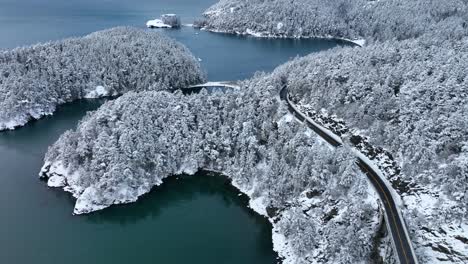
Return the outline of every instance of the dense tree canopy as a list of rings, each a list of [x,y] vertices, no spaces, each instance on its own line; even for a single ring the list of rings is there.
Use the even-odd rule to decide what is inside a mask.
[[[98,111],[87,116],[74,131],[67,132],[50,148],[46,158],[47,166],[60,166],[66,168],[66,189],[78,198],[75,209],[75,213],[85,213],[117,203],[130,202],[160,183],[166,177],[183,172],[193,173],[201,168],[221,171],[230,177],[241,189],[250,193],[252,199],[261,198],[264,204],[281,216],[278,220],[279,232],[286,236],[299,263],[305,262],[315,252],[313,248],[322,247],[319,251],[324,262],[347,263],[366,258],[370,255],[372,235],[372,220],[377,211],[366,202],[368,186],[364,176],[359,173],[349,153],[344,149],[333,151],[312,136],[305,127],[293,120],[284,106],[277,101],[279,79],[260,77],[246,83],[243,91],[209,94],[203,92],[190,96],[160,92],[129,93],[114,101],[105,104]],[[346,236],[360,236],[360,239],[337,239]],[[300,203],[303,198],[310,203]],[[305,197],[310,192],[310,198]]]
[[[201,25],[208,29],[242,33],[259,32],[276,36],[297,37],[329,36],[354,39],[365,38],[371,42],[366,48],[339,48],[297,59],[280,67],[269,75],[260,75],[243,83],[241,91],[209,94],[205,92],[189,96],[153,91],[131,92],[88,115],[75,130],[66,132],[48,151],[44,171],[49,178],[62,177],[64,187],[77,198],[75,213],[84,213],[104,208],[113,204],[134,201],[168,176],[184,172],[191,173],[201,168],[220,171],[227,175],[255,201],[260,199],[276,222],[276,231],[285,236],[297,263],[309,263],[310,259],[325,263],[356,263],[369,257],[372,244],[372,220],[376,215],[375,208],[371,210],[368,184],[355,166],[353,157],[346,148],[331,150],[295,121],[278,99],[278,92],[283,85],[287,85],[294,101],[301,107],[341,121],[350,128],[344,137],[356,134],[368,136],[371,144],[382,147],[392,153],[402,169],[399,177],[418,186],[412,193],[401,193],[407,201],[417,196],[434,199],[404,212],[419,257],[425,260],[423,247],[436,247],[456,238],[445,232],[467,223],[468,141],[468,100],[467,81],[468,49],[467,2],[463,0],[436,1],[368,0],[345,1],[289,0],[222,0],[207,11]],[[170,89],[178,85],[143,83],[153,90]],[[456,260],[465,260],[466,256],[455,250],[444,255]],[[432,234],[441,237],[437,242],[426,243]]]
[[[411,188],[399,191],[407,205],[406,218],[410,228],[414,230],[413,239],[423,262],[434,262],[438,253],[443,258],[449,258],[458,263],[467,260],[468,252],[457,249],[457,235],[447,235],[447,231],[454,230],[455,234],[462,232],[468,221],[468,173],[468,118],[468,78],[468,38],[463,31],[443,30],[426,33],[417,39],[369,45],[363,48],[340,48],[294,60],[274,71],[287,85],[294,101],[303,109],[345,124],[351,130],[343,136],[348,137],[355,135],[366,136],[371,144],[389,151],[401,167],[401,173],[393,179],[396,183],[403,181],[408,182]],[[438,246],[454,250],[442,253],[437,250]]]
[[[318,0],[222,0],[205,11],[204,18],[197,24],[210,30],[245,33],[249,31],[260,33],[267,35],[291,37],[334,37],[354,39],[364,38],[369,41],[401,40],[420,36],[426,32],[433,31],[437,28],[446,28],[447,24],[456,24],[459,30],[466,30],[467,26],[468,14],[467,2],[463,0],[449,0],[445,1],[433,0],[415,0],[411,1],[399,0],[330,0],[326,1]]]
[[[349,126],[368,136],[372,144],[390,150],[398,159],[398,163],[403,165],[403,177],[410,181],[424,185],[437,186],[454,198],[468,202],[466,164],[468,143],[468,120],[465,115],[468,111],[468,44],[467,37],[460,41],[446,42],[443,46],[434,41],[422,38],[415,40],[371,46],[357,49],[344,48],[313,55],[290,62],[277,70],[275,74],[282,74],[296,102],[309,106],[316,112],[327,112],[345,120]],[[466,207],[457,207],[461,216],[466,213]]]
[[[86,97],[96,97],[106,95],[118,95],[130,91],[157,90],[161,89],[168,90],[180,88],[203,81],[204,76],[198,62],[184,46],[164,36],[149,31],[145,31],[133,28],[121,27],[94,33],[84,37],[70,39],[0,52],[0,110],[0,130],[22,125],[32,118],[36,119],[46,114],[50,114],[55,111],[56,106],[67,102]]]

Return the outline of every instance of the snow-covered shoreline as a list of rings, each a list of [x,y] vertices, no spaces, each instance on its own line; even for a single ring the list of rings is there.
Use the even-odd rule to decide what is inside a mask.
[[[8,121],[6,121],[0,122],[0,131],[14,130],[19,127],[23,126],[30,121],[28,120],[30,119],[16,118],[18,119],[12,119]]]
[[[47,116],[50,116],[54,114],[55,110],[55,109],[51,110],[43,110],[38,112],[32,113],[22,113],[16,117],[11,119],[7,121],[0,121],[0,132],[9,130],[11,131],[24,126],[30,122],[35,120],[39,120]]]
[[[204,82],[204,74],[198,61],[186,47],[178,42],[166,36],[145,30],[129,27],[119,27],[96,32],[83,37],[65,39],[43,44],[38,44],[5,52],[1,60],[2,78],[0,85],[0,94],[4,95],[0,102],[0,131],[21,126],[32,120],[54,113],[59,105],[85,98],[98,98],[110,95],[117,95],[132,91],[159,90],[169,90]],[[46,69],[54,74],[41,75],[39,69]],[[71,58],[60,63],[63,58],[64,53]],[[20,57],[29,59],[22,61],[16,61]],[[159,77],[148,80],[148,75]],[[128,63],[134,60],[140,63]],[[18,67],[25,69],[18,72]],[[183,68],[184,74],[179,74]]]
[[[181,26],[181,22],[179,17],[175,14],[164,14],[158,19],[156,19],[147,21],[146,26],[149,28],[178,28]]]
[[[65,182],[64,190],[73,193],[77,199],[75,214],[81,214],[105,208],[114,204],[133,202],[169,177],[182,173],[193,174],[200,168],[216,170],[234,180],[233,185],[250,197],[249,205],[257,212],[268,217],[274,225],[272,238],[275,249],[287,264],[306,259],[316,259],[317,263],[342,262],[344,258],[360,260],[371,253],[375,228],[379,225],[378,206],[375,199],[368,198],[373,191],[352,160],[341,161],[350,154],[340,149],[335,150],[324,144],[305,127],[293,120],[283,104],[278,104],[277,97],[278,91],[275,86],[265,86],[265,78],[259,77],[245,85],[246,89],[227,97],[214,96],[187,97],[180,94],[149,92],[142,94],[127,94],[99,109],[80,124],[76,130],[67,132],[49,149],[42,174],[47,173],[46,178],[64,174],[50,179],[49,186],[60,186]],[[335,240],[336,237],[348,237],[349,233],[343,230],[351,230],[362,238],[358,240],[347,238],[345,243]],[[219,131],[232,131],[222,136],[211,136],[206,127]],[[224,108],[212,112],[211,101]],[[188,113],[196,113],[197,126],[188,127],[196,118]],[[238,115],[232,116],[227,108],[236,108]],[[257,146],[256,138],[265,139],[262,146]],[[152,121],[153,117],[165,116],[165,120]],[[247,147],[236,147],[235,142],[241,142]],[[291,157],[296,157],[297,161],[292,162]],[[316,234],[312,239],[309,234]],[[136,161],[145,160],[143,164]],[[150,111],[148,106],[155,108]]]
[[[81,176],[77,173],[70,174],[70,170],[64,167],[60,161],[52,163],[46,160],[39,174],[40,178],[47,181],[47,186],[51,188],[60,188],[69,193],[77,200],[72,214],[77,215],[88,214],[97,211],[105,209],[113,205],[131,203],[136,202],[140,196],[148,193],[154,188],[163,184],[163,181],[158,182],[149,188],[143,189],[132,199],[114,200],[112,204],[97,204],[93,203],[91,198],[95,193],[93,188],[85,189],[73,184]],[[231,178],[227,173],[211,169],[208,169],[203,171],[212,172],[227,177],[230,181],[233,187],[234,187],[249,198],[249,208],[258,214],[263,216],[269,220],[273,228],[272,235],[273,248],[283,260],[285,264],[293,264],[296,258],[284,235],[280,233],[277,225],[273,218],[268,216],[266,208],[268,207],[263,201],[263,196],[252,200],[252,195],[256,186],[254,184],[250,189]],[[189,166],[179,169],[179,174],[193,175],[198,171]]]
[[[164,23],[161,19],[153,19],[155,20],[151,20],[147,21],[146,26],[149,28],[172,28],[172,26]]]
[[[69,193],[77,200],[73,212],[74,215],[79,215],[86,214],[105,209],[114,205],[132,203],[136,201],[142,196],[148,193],[153,189],[163,184],[165,178],[174,177],[180,174],[193,175],[199,171],[189,164],[181,166],[176,174],[165,177],[160,181],[154,183],[153,186],[147,186],[138,190],[136,194],[128,196],[128,192],[124,195],[125,199],[114,199],[110,204],[97,204],[93,202],[93,196],[97,195],[97,190],[92,187],[84,189],[80,187],[77,183],[80,177],[79,173],[70,173],[70,170],[64,167],[60,161],[52,163],[46,160],[39,174],[40,178],[46,180],[49,188],[60,188]],[[220,171],[213,169],[202,169],[202,171],[212,172],[229,179],[232,186],[248,197],[249,201],[248,207],[258,214],[266,218],[272,226],[272,236],[273,250],[277,253],[283,264],[296,264],[299,258],[292,247],[293,241],[291,241],[282,233],[279,221],[282,216],[276,215],[272,216],[268,214],[268,206],[265,202],[266,197],[264,193],[254,199],[254,193],[256,189],[256,184],[243,184],[232,177],[228,172]],[[372,191],[373,189],[369,186],[368,191],[370,195],[367,203],[371,204],[374,209],[379,212],[369,224],[371,229],[377,230],[381,224],[382,218],[381,208],[376,204],[376,199],[370,200],[370,196],[376,198],[377,194]],[[317,198],[308,198],[305,190],[298,201],[303,211],[317,202]],[[289,218],[288,208],[283,217]],[[310,264],[319,262],[311,260]],[[320,252],[314,254],[318,255],[323,254]],[[116,195],[114,198],[120,196]]]
[[[200,30],[206,31],[214,33],[231,34],[243,36],[250,36],[260,38],[284,39],[319,39],[330,40],[341,41],[361,47],[363,47],[366,43],[366,39],[358,39],[352,40],[352,39],[336,37],[332,36],[310,36],[296,35],[292,36],[281,34],[274,34],[270,32],[256,32],[249,29],[245,31],[223,30],[212,28],[201,27]]]
[[[52,107],[52,109],[43,109],[39,111],[26,113],[19,113],[18,116],[7,121],[0,121],[0,132],[4,131],[13,130],[24,126],[30,122],[35,120],[39,120],[48,116],[52,116],[57,111],[57,107]],[[95,89],[91,90],[86,93],[82,99],[98,99],[113,96],[117,96],[117,93],[110,93],[112,92],[102,86],[96,86]],[[70,103],[74,101],[68,101],[64,103]]]
[[[75,215],[87,214],[107,208],[113,205],[132,203],[137,201],[140,196],[150,192],[152,188],[161,185],[163,181],[156,181],[152,186],[146,185],[139,187],[135,194],[130,191],[128,186],[116,186],[116,189],[120,188],[116,193],[113,200],[106,204],[101,204],[95,203],[93,199],[97,195],[97,191],[93,186],[89,186],[86,188],[82,188],[78,183],[80,176],[79,172],[70,173],[70,169],[63,166],[61,161],[52,162],[46,161],[40,170],[39,177],[47,181],[47,186],[51,188],[61,188],[66,192],[70,193],[76,200],[75,206],[72,213]]]

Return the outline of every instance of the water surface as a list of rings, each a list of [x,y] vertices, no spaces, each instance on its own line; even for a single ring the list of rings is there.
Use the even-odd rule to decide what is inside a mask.
[[[191,23],[207,8],[217,0],[137,0],[133,1],[121,0],[25,0],[21,1],[13,0],[0,0],[0,49],[5,49],[76,36],[82,36],[95,31],[117,26],[131,26],[143,28],[147,20],[156,18],[165,13],[175,13],[180,15],[183,23]],[[291,39],[275,39],[234,36],[227,34],[219,34],[202,31],[188,27],[184,27],[180,30],[162,29],[153,29],[176,39],[186,45],[201,61],[202,66],[207,72],[210,80],[236,80],[251,77],[257,71],[271,71],[277,66],[295,57],[335,47],[339,44],[334,40],[312,39],[303,40]]]
[[[275,262],[276,256],[272,249],[271,238],[271,227],[267,221],[246,208],[246,200],[227,184],[223,178],[209,177],[203,174],[178,180],[174,177],[136,203],[124,206],[117,206],[94,214],[83,216],[72,216],[74,200],[67,194],[59,190],[48,189],[37,177],[46,149],[65,131],[74,127],[87,111],[97,109],[104,100],[82,100],[60,107],[54,116],[37,121],[15,131],[0,133],[0,263],[28,264],[33,263],[193,263],[214,264],[225,263],[266,264]],[[0,50],[68,37],[84,35],[97,30],[123,25],[143,27],[147,20],[155,18],[164,13],[176,13],[180,15],[184,23],[190,23],[207,7],[217,0],[151,0],[135,1],[113,0],[0,0]],[[331,48],[337,46],[337,42],[322,40],[284,40],[260,39],[210,33],[185,27],[180,30],[157,30],[184,43],[199,58],[210,80],[236,80],[250,77],[257,71],[268,71],[293,57]]]

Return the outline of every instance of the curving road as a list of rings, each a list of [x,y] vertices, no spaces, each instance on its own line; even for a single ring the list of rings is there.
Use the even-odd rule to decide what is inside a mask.
[[[384,208],[386,224],[392,238],[392,243],[398,260],[400,264],[414,264],[418,263],[405,225],[404,220],[394,198],[391,188],[386,183],[365,159],[358,156],[356,162],[359,167],[365,174],[374,187],[380,197]],[[315,132],[322,138],[334,147],[338,147],[342,145],[341,140],[333,135],[331,135],[320,126],[312,122],[302,113],[297,109],[289,99],[288,89],[285,85],[280,92],[280,96],[281,100],[285,101],[288,107],[290,113],[294,115],[299,120]]]

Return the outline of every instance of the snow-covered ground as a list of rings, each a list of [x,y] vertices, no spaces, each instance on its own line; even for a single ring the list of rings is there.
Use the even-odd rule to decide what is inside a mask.
[[[31,110],[27,113],[19,113],[16,117],[9,120],[5,120],[5,121],[0,120],[0,131],[11,130],[13,130],[19,127],[21,127],[25,125],[30,121],[32,120],[36,120],[42,118],[42,117],[52,115],[55,110],[55,106],[53,109],[49,109],[35,110],[37,111]]]
[[[0,120],[0,131],[9,130],[13,130],[16,128],[26,125],[29,121],[33,120],[37,120],[45,116],[53,115],[55,111],[55,107],[52,109],[28,110],[30,111],[26,113],[18,113],[18,116],[9,120]],[[90,90],[85,94],[84,98],[89,99],[95,99],[118,94],[112,94],[109,90],[102,86],[97,86],[94,90]]]
[[[441,193],[444,193],[435,186],[423,188],[419,186],[407,193],[398,194],[387,179],[395,175],[389,175],[385,172],[392,172],[391,168],[387,168],[388,162],[379,160],[379,158],[385,158],[382,154],[372,161],[354,147],[353,152],[358,156],[369,164],[372,164],[372,168],[377,172],[392,192],[393,197],[402,210],[403,218],[407,224],[409,229],[408,231],[416,253],[421,263],[468,263],[468,225],[460,220],[455,220],[442,224],[437,220],[437,216],[445,211],[446,208],[461,206]],[[334,116],[330,116],[320,113],[327,118],[319,118],[321,122],[326,122],[323,126],[336,128],[343,121]],[[359,132],[365,134],[365,131],[352,131],[345,127],[345,134],[353,134]],[[311,107],[307,105],[300,105],[297,107],[303,111],[308,111]],[[329,120],[334,120],[335,124],[331,124]],[[333,133],[329,131],[326,133]]]
[[[77,199],[73,213],[77,215],[81,214],[85,214],[104,209],[114,204],[137,202],[138,197],[150,191],[151,187],[138,193],[130,194],[128,188],[122,188],[116,194],[111,203],[107,204],[101,204],[95,203],[95,197],[100,196],[96,189],[92,187],[84,189],[80,188],[76,182],[80,177],[78,173],[70,174],[68,169],[63,166],[61,162],[50,163],[46,162],[43,166],[39,174],[41,178],[47,179],[47,185],[52,188],[63,188],[63,190],[70,193]],[[296,258],[291,247],[289,246],[286,238],[275,225],[274,219],[269,217],[266,210],[267,206],[264,202],[264,197],[261,196],[254,199],[250,199],[249,203],[249,207],[257,213],[268,218],[273,226],[273,235],[272,235],[274,250],[284,259],[284,263],[295,263]],[[252,186],[243,185],[235,181],[231,183],[241,192],[251,198],[255,189],[255,184]],[[185,173],[191,176],[197,172],[191,164],[186,164],[179,169],[179,173]],[[306,205],[310,202],[304,199],[303,203]],[[218,173],[223,174],[225,173],[214,170],[209,170]],[[162,182],[157,183],[154,187],[159,186]],[[119,196],[126,198],[119,200]]]
[[[61,161],[52,163],[50,162],[45,162],[39,174],[40,177],[47,180],[47,185],[52,188],[61,188],[65,191],[70,193],[77,199],[75,205],[73,212],[76,215],[85,214],[104,209],[114,204],[122,204],[136,202],[139,197],[149,192],[153,187],[161,185],[163,181],[157,181],[152,184],[143,184],[136,189],[130,187],[123,183],[114,186],[115,192],[110,197],[101,197],[104,195],[99,193],[95,186],[89,186],[84,188],[79,184],[80,178],[80,173],[77,171],[70,173],[70,169],[63,166]],[[105,203],[96,203],[97,197],[99,197]]]
[[[7,59],[1,61],[2,72],[8,73],[8,77],[3,76],[0,85],[0,94],[5,95],[0,100],[0,131],[11,129],[24,125],[28,122],[54,113],[58,105],[84,98],[94,98],[125,93],[131,90],[141,91],[155,89],[173,89],[173,87],[183,87],[204,81],[204,75],[199,63],[187,48],[166,36],[131,27],[121,27],[97,32],[82,37],[35,45],[5,52],[5,58],[25,57],[29,60],[12,63]],[[62,76],[77,72],[81,73],[75,75],[66,82],[61,81]],[[46,69],[57,73],[44,76],[36,69]],[[121,85],[122,80],[134,80],[134,85]],[[71,55],[74,59],[63,61],[63,52]],[[150,84],[146,78],[148,74],[158,77],[151,80]],[[15,70],[18,65],[24,65],[24,71]],[[139,61],[142,63],[128,63],[131,61]],[[180,69],[185,70],[182,75]],[[174,18],[170,15],[168,19]],[[177,18],[174,23],[178,23]]]
[[[326,247],[327,243],[326,239],[318,243],[322,246],[312,252],[306,257],[307,261],[305,263],[303,257],[301,258],[297,255],[293,245],[298,242],[289,240],[284,233],[286,231],[282,227],[285,221],[290,221],[293,217],[295,210],[301,210],[307,217],[309,221],[315,222],[319,232],[326,232],[327,227],[319,220],[324,216],[319,214],[312,208],[321,208],[326,210],[331,210],[333,206],[331,206],[327,198],[322,195],[312,197],[308,197],[307,193],[311,192],[311,190],[306,190],[294,201],[290,201],[291,206],[282,211],[280,214],[273,216],[268,215],[267,210],[268,204],[265,202],[267,194],[263,194],[253,199],[256,184],[254,182],[253,187],[240,184],[239,182],[233,181],[232,185],[238,189],[250,198],[249,207],[257,213],[266,217],[272,225],[272,236],[273,248],[278,254],[284,264],[311,263],[309,264],[322,263],[322,257],[328,254]],[[369,185],[368,187],[368,199],[364,202],[370,206],[375,212],[379,212],[379,206],[376,197],[379,197]],[[371,221],[368,223],[367,228],[373,230],[377,230],[380,225],[382,219],[380,213],[376,213]],[[334,219],[335,223],[340,221],[340,214],[348,209],[344,207],[339,209]],[[287,115],[288,122],[292,120],[290,115]]]
[[[18,116],[12,119],[3,121],[4,120],[0,120],[0,131],[7,130],[14,130],[15,128],[23,126],[32,120],[37,120],[45,116],[53,115],[55,111],[55,106],[51,109],[30,110],[26,113],[18,113]],[[94,90],[90,90],[85,94],[84,98],[89,99],[95,99],[118,94],[112,94],[109,90],[102,86],[97,86]]]
[[[24,125],[26,122],[27,124],[27,120],[25,121],[18,119],[14,120],[11,120],[0,122],[0,131],[7,130],[14,130],[16,127]]]
[[[413,229],[413,235],[416,246],[416,251],[421,258],[423,263],[468,263],[468,225],[460,220],[455,219],[451,222],[435,224],[437,215],[441,213],[446,208],[453,206],[459,206],[448,198],[438,193],[430,192],[417,192],[402,197],[406,208],[404,211],[409,218],[408,223]]]
[[[336,215],[329,223],[340,226],[342,221],[340,216],[348,210],[345,202],[333,203],[329,196],[321,194],[309,195],[313,190],[306,190],[293,200],[289,201],[290,206],[285,208],[277,214],[272,215],[268,213],[268,193],[264,192],[258,193],[257,183],[232,180],[232,185],[250,198],[249,207],[257,213],[267,218],[272,225],[272,236],[273,248],[278,254],[284,264],[310,263],[323,263],[329,256],[329,250],[326,236],[321,236],[320,247],[308,255],[306,263],[303,256],[298,256],[296,252],[298,241],[289,239],[284,226],[294,218],[298,211],[302,212],[307,221],[314,222],[318,232],[323,233],[330,227],[322,224],[323,211],[330,211],[338,208]],[[143,186],[136,192],[122,183],[118,186],[114,186],[116,190],[110,198],[103,200],[107,203],[97,203],[96,197],[102,196],[95,187],[91,186],[83,189],[79,183],[80,174],[77,170],[72,174],[70,169],[64,167],[60,161],[44,163],[39,176],[47,180],[47,185],[52,188],[62,188],[77,198],[73,214],[84,214],[104,209],[114,204],[129,203],[137,201],[138,197],[150,191],[153,187],[161,185],[164,181],[160,181]],[[375,212],[371,220],[365,224],[365,229],[376,230],[381,222],[381,216],[377,202],[377,195],[369,185],[366,190],[369,195],[365,201],[350,201],[350,203],[364,203]],[[178,169],[177,173],[195,174],[197,170],[197,164],[185,163]],[[287,114],[277,123],[282,126],[288,126],[290,122],[295,122],[292,115]],[[220,171],[213,169],[208,170],[225,175],[232,179],[229,171]],[[316,140],[316,135],[307,133],[311,140]],[[257,167],[268,166],[261,162]]]
[[[146,26],[149,28],[178,28],[181,26],[181,22],[179,17],[175,14],[164,14],[159,18],[161,19],[156,19],[147,21]]]
[[[89,99],[93,99],[105,97],[110,95],[110,91],[103,86],[97,86],[94,90],[88,91],[88,92],[84,97],[84,98]]]
[[[366,44],[366,40],[362,38],[354,39],[343,38],[330,35],[302,35],[298,34],[290,35],[285,33],[275,33],[268,31],[263,31],[259,32],[249,28],[240,31],[238,30],[223,30],[218,28],[208,27],[210,28],[204,27],[200,29],[216,33],[225,33],[241,35],[249,35],[254,37],[263,38],[284,38],[307,39],[313,38],[322,39],[328,39],[345,41],[361,47]],[[226,10],[220,9],[214,9],[212,8],[202,14],[206,17],[219,17],[226,13],[234,13],[237,9],[232,7]],[[277,31],[280,32],[286,25],[282,22],[277,22],[276,27]]]

